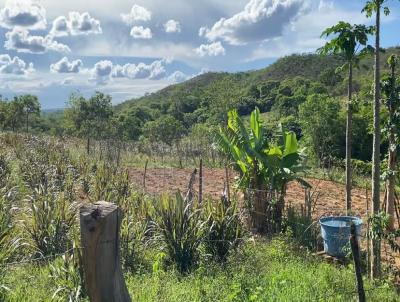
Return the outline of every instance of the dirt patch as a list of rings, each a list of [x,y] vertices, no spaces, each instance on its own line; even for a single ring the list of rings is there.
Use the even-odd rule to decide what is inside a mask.
[[[318,217],[325,215],[339,215],[345,213],[345,196],[344,194],[345,186],[331,181],[315,179],[306,179],[313,187],[312,191],[315,191],[314,196],[319,195],[315,207],[315,216]],[[146,177],[146,192],[153,194],[159,194],[163,192],[174,192],[179,189],[181,191],[186,191],[190,176],[193,170],[189,169],[165,168],[153,168],[147,170]],[[214,198],[219,198],[224,187],[225,177],[225,171],[222,169],[209,169],[205,168],[203,171],[203,186],[204,196],[208,196]],[[305,198],[304,188],[297,182],[291,182],[288,187],[286,197],[286,203],[299,207],[304,204]],[[367,208],[366,193],[365,189],[355,188],[352,191],[352,198],[353,210],[355,214],[365,218],[367,212]],[[143,189],[144,169],[130,169],[129,172],[133,183],[139,188]],[[230,171],[230,184],[233,188],[234,180],[234,174]],[[368,192],[368,206],[370,206],[371,199],[370,192]],[[198,189],[196,184],[195,190]]]
[[[313,215],[314,220],[326,215],[343,215],[345,212],[345,186],[331,181],[315,179],[306,179],[313,187],[312,191],[315,191],[314,196],[318,195]],[[147,193],[154,194],[167,193],[165,192],[173,193],[177,191],[186,192],[192,169],[164,168],[152,168],[147,170],[146,175],[146,185],[145,189]],[[221,169],[213,169],[203,168],[203,193],[204,197],[219,198],[224,188],[225,176],[225,170]],[[366,197],[367,193],[365,189],[353,188],[352,193],[352,207],[354,214],[362,218],[366,222],[367,210],[367,201]],[[305,194],[304,189],[298,182],[291,182],[288,187],[286,197],[286,203],[300,209],[305,203]],[[133,183],[139,189],[143,189],[144,169],[136,169],[132,168],[128,170]],[[393,255],[387,246],[383,246],[384,259]],[[230,171],[230,184],[232,188],[235,181],[234,173]],[[397,267],[400,267],[400,258],[398,255],[391,260],[395,262]],[[371,210],[371,193],[369,190],[368,195],[368,206]],[[198,182],[196,182],[195,191],[198,189]],[[382,193],[381,197],[382,201],[384,197]],[[363,247],[366,242],[362,242]]]

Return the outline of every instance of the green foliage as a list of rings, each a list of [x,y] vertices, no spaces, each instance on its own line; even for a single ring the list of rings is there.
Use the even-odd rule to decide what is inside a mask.
[[[83,96],[74,94],[70,96],[69,107],[64,111],[66,127],[69,131],[69,132],[82,137],[100,139],[108,137],[110,126],[110,121],[113,114],[111,101],[111,97],[97,91],[94,96],[86,100]]]
[[[307,248],[314,251],[318,251],[321,247],[322,243],[320,239],[320,226],[316,222],[312,220],[311,215],[307,215],[306,213],[300,213],[292,207],[288,207],[286,213],[284,221],[284,231],[285,235],[294,240],[298,244],[303,247]]]
[[[82,301],[84,294],[82,286],[83,281],[79,272],[79,262],[76,258],[77,256],[73,253],[68,253],[63,255],[52,263],[49,264],[49,275],[51,279],[53,279],[57,286],[56,290],[51,294],[52,301],[60,301],[77,302]]]
[[[216,133],[216,141],[217,145],[224,155],[227,156],[229,162],[239,174],[238,187],[249,197],[248,204],[254,227],[261,231],[265,231],[265,227],[272,224],[276,224],[279,230],[284,204],[284,197],[287,183],[292,180],[297,180],[303,182],[297,175],[305,170],[301,163],[301,153],[298,149],[296,135],[292,132],[283,133],[281,128],[277,134],[277,141],[270,140],[267,136],[267,129],[263,126],[258,108],[256,108],[252,113],[250,117],[250,130],[247,130],[236,110],[229,111],[228,116],[228,126],[220,129],[219,133]],[[268,200],[267,196],[270,192],[274,198]]]
[[[220,202],[217,202],[209,200],[207,203],[206,210],[207,219],[205,237],[204,241],[206,253],[210,254],[217,262],[225,262],[230,254],[231,251],[236,249],[243,240],[244,232],[236,202],[229,201],[226,196],[222,197]]]
[[[354,25],[341,21],[339,23],[323,31],[320,37],[335,35],[335,37],[318,50],[319,53],[325,55],[330,54],[343,55],[347,63],[357,66],[362,56],[371,52],[371,46],[366,46],[368,42],[368,35],[372,34],[374,30],[372,26],[368,27],[364,25],[360,25],[356,24]],[[363,46],[367,48],[360,48]]]
[[[378,240],[386,240],[389,244],[393,251],[400,254],[400,246],[399,242],[400,234],[400,229],[396,229],[392,230],[389,229],[389,217],[385,212],[380,212],[377,214],[375,214],[369,217],[370,229],[368,235],[370,238]]]
[[[179,272],[183,273],[187,273],[197,265],[199,258],[199,247],[203,237],[204,223],[201,219],[201,212],[191,200],[185,200],[178,191],[174,198],[170,196],[163,196],[160,201],[154,203],[155,212],[152,218],[154,231],[156,235],[155,239],[163,243],[167,256],[176,266]]]
[[[68,247],[72,246],[69,234],[72,227],[75,222],[76,208],[76,204],[71,204],[65,199],[63,195],[59,195],[52,193],[46,193],[40,186],[33,194],[27,197],[26,202],[28,205],[23,222],[24,231],[28,234],[28,243],[33,247],[35,255],[43,256],[44,257],[64,252]]]
[[[145,136],[152,142],[162,142],[166,144],[171,145],[180,138],[183,134],[183,127],[181,123],[172,116],[164,116],[154,121],[150,121],[145,124],[143,130]]]
[[[314,157],[318,160],[320,164],[324,164],[331,156],[336,157],[342,157],[343,155],[341,146],[344,139],[344,123],[339,119],[340,103],[335,99],[322,95],[312,95],[307,98],[305,103],[300,106],[299,113],[299,118],[302,129],[303,139]]]

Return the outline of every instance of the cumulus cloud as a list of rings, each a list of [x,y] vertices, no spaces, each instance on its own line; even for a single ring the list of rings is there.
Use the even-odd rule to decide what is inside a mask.
[[[216,42],[214,42],[210,44],[203,44],[194,50],[200,57],[209,56],[214,56],[225,55],[226,52],[225,49],[220,41]]]
[[[4,45],[6,49],[11,50],[16,50],[17,52],[36,53],[44,53],[48,51],[53,51],[57,52],[64,53],[70,52],[70,48],[66,45],[53,40],[51,36],[31,36],[27,30],[23,29],[14,28],[13,30],[6,33],[6,39]]]
[[[33,63],[26,64],[23,60],[16,56],[12,58],[7,54],[4,54],[0,55],[0,74],[8,74],[21,75],[25,75],[34,72],[34,70]]]
[[[111,73],[113,69],[113,64],[111,61],[107,60],[104,60],[97,62],[94,66],[89,72],[91,76],[89,80],[94,82],[99,85],[103,85],[107,83],[110,77]]]
[[[68,18],[64,16],[60,16],[55,19],[52,24],[52,28],[50,32],[51,36],[65,36],[70,35],[74,36],[79,35],[98,34],[102,34],[102,29],[100,25],[100,21],[90,16],[89,12],[85,12],[81,14],[78,12],[71,12],[68,14]]]
[[[172,74],[168,76],[168,80],[169,80],[174,83],[178,83],[183,82],[190,78],[190,77],[181,71],[178,70],[172,73]]]
[[[0,27],[10,28],[19,27],[28,29],[33,30],[41,29],[45,29],[47,24],[46,19],[46,10],[38,3],[28,0],[15,0],[11,1],[7,1],[5,7],[0,10]]]
[[[180,22],[172,19],[170,20],[169,20],[164,24],[164,28],[166,33],[177,33],[181,32],[181,27]]]
[[[306,2],[299,0],[252,0],[245,6],[244,10],[236,14],[229,18],[222,18],[218,21],[210,28],[204,27],[200,28],[199,32],[200,36],[205,36],[208,40],[213,41],[221,39],[233,45],[238,45],[245,44],[249,42],[255,42],[281,36],[284,28],[299,16],[302,12]]]
[[[145,28],[142,26],[135,26],[133,27],[132,28],[130,34],[133,38],[138,39],[151,39],[152,37],[152,32],[150,28]]]
[[[55,63],[50,65],[50,70],[55,73],[77,73],[80,71],[83,64],[81,60],[75,60],[70,62],[67,57],[63,57],[61,60]]]
[[[143,7],[136,4],[134,4],[131,9],[130,13],[126,14],[121,14],[121,17],[124,23],[128,24],[126,25],[132,25],[136,23],[134,22],[141,21],[150,21],[152,16],[152,12],[147,9]]]
[[[143,79],[158,80],[164,78],[166,75],[165,65],[169,62],[166,60],[157,60],[149,64],[142,63],[134,64],[129,63],[122,66],[117,64],[114,68],[111,76],[115,78]]]

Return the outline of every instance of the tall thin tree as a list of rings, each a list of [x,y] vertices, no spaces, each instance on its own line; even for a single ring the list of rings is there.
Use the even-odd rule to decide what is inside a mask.
[[[375,12],[375,45],[374,80],[374,93],[373,116],[373,143],[372,166],[372,210],[374,215],[378,214],[380,210],[380,144],[381,140],[380,117],[381,98],[380,91],[380,29],[381,9],[387,16],[390,12],[388,7],[382,7],[387,0],[368,0],[365,6],[362,10],[366,15],[367,17],[371,17]],[[379,239],[372,239],[371,259],[371,278],[377,278],[380,274],[380,262],[381,244]]]
[[[347,109],[346,132],[346,211],[348,215],[351,211],[351,199],[352,177],[351,160],[352,138],[352,104],[353,82],[353,68],[358,66],[359,61],[362,56],[370,51],[371,47],[367,45],[368,39],[368,35],[372,33],[373,29],[374,28],[363,25],[353,25],[342,21],[337,24],[327,29],[322,33],[321,37],[328,37],[332,35],[335,36],[322,47],[318,49],[318,53],[325,55],[339,55],[344,57],[346,63],[337,70],[338,71],[345,69],[348,71],[348,92]]]

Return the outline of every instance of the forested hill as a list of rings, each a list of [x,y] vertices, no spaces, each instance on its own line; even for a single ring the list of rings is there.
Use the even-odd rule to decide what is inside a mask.
[[[178,98],[201,93],[206,93],[219,95],[226,86],[222,83],[227,81],[235,86],[230,89],[234,89],[237,97],[242,97],[243,89],[248,88],[253,85],[260,85],[266,81],[273,80],[280,80],[289,79],[300,76],[313,81],[318,81],[321,74],[325,71],[331,71],[343,63],[341,59],[337,57],[323,57],[313,54],[305,54],[303,55],[293,55],[281,58],[271,65],[261,70],[233,73],[217,72],[210,72],[199,75],[185,82],[169,86],[156,92],[137,99],[129,100],[117,106],[117,109],[124,109],[134,104],[139,104],[148,105],[170,100],[173,97]]]
[[[157,92],[135,99],[129,100],[117,106],[115,110],[127,138],[135,140],[141,138],[169,143],[186,135],[203,137],[211,127],[225,121],[229,109],[236,108],[240,115],[248,115],[256,106],[263,112],[267,122],[272,127],[280,123],[287,129],[295,131],[299,138],[310,146],[313,153],[320,159],[327,154],[339,158],[344,156],[345,103],[347,92],[347,71],[336,72],[337,68],[345,63],[341,58],[332,56],[324,57],[314,54],[290,55],[280,59],[273,64],[261,70],[233,73],[206,73],[179,84],[169,86]],[[354,146],[358,146],[353,151],[355,158],[366,160],[370,158],[371,135],[366,129],[370,128],[372,119],[371,100],[371,90],[373,79],[373,56],[361,60],[358,67],[354,72],[353,88],[355,97],[354,102]],[[400,46],[387,49],[382,55],[382,75],[387,72],[386,59],[393,53],[400,54]],[[324,141],[319,140],[323,137]]]

